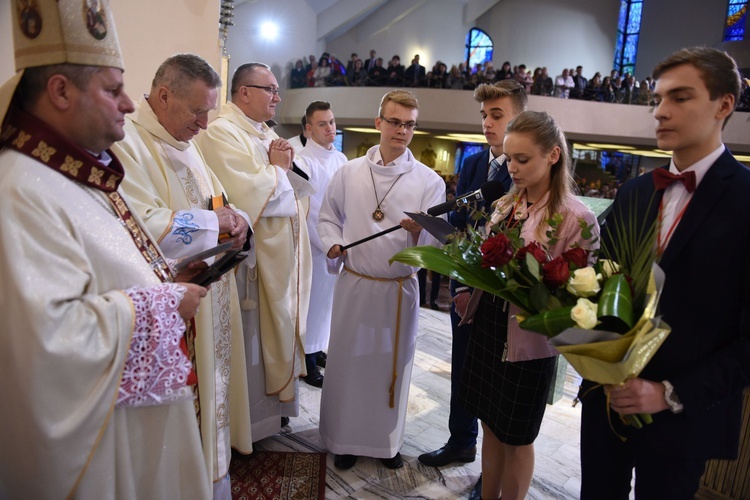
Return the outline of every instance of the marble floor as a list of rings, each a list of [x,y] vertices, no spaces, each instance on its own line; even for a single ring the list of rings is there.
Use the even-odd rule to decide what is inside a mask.
[[[335,468],[332,454],[327,458],[326,499],[452,499],[465,498],[479,477],[481,458],[479,453],[475,462],[467,464],[454,464],[439,468],[423,466],[416,458],[419,454],[439,448],[448,438],[447,426],[450,391],[450,360],[451,340],[449,316],[447,312],[421,308],[417,349],[411,384],[404,444],[401,450],[405,465],[401,470],[389,470],[375,459],[360,459],[352,469],[343,472]],[[579,446],[580,406],[571,407],[580,378],[569,367],[562,399],[553,405],[548,406],[536,446],[535,474],[527,499],[573,499],[578,497],[580,481]],[[318,421],[321,390],[300,382],[301,412],[280,434],[256,443],[257,449],[285,451],[324,451],[318,431]],[[447,299],[441,294],[440,306],[447,310]]]

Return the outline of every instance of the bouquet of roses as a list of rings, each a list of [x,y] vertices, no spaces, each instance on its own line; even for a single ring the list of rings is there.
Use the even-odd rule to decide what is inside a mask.
[[[640,229],[636,234],[627,234],[614,228],[610,232],[610,249],[603,249],[603,257],[591,266],[588,251],[578,247],[570,248],[554,259],[549,256],[546,247],[536,242],[525,243],[520,237],[520,228],[502,223],[492,227],[489,238],[471,228],[455,235],[442,247],[411,247],[396,254],[391,260],[436,271],[469,286],[494,294],[519,307],[523,312],[515,317],[522,328],[548,336],[551,344],[564,356],[583,377],[601,384],[619,384],[640,373],[669,333],[669,327],[656,316],[659,295],[664,283],[663,273],[655,263],[654,241],[657,229],[653,226]],[[563,218],[557,214],[548,221],[548,246],[557,242],[556,231]],[[579,220],[583,239],[592,239],[592,228]],[[627,423],[641,425],[637,418],[627,418]]]

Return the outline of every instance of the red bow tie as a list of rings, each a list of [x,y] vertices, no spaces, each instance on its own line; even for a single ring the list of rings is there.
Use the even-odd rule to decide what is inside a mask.
[[[653,177],[654,185],[656,190],[664,190],[676,181],[683,183],[686,190],[690,193],[694,192],[696,187],[696,180],[695,173],[691,171],[678,174],[674,174],[663,168],[658,168],[653,170]]]

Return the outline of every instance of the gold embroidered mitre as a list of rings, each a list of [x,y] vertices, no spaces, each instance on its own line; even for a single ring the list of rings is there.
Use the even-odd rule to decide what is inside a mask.
[[[10,0],[11,20],[13,30],[15,65],[17,74],[0,87],[0,125],[3,120],[13,95],[25,68],[67,63],[94,66],[124,68],[113,18],[108,0]]]

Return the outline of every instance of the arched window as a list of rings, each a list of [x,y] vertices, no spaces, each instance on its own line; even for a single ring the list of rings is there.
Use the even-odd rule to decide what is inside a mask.
[[[469,69],[473,68],[478,63],[483,64],[488,61],[492,60],[494,45],[489,35],[481,29],[473,28],[467,33],[466,41],[465,60]]]
[[[724,34],[724,41],[739,41],[744,40],[748,1],[744,0],[729,0],[726,20]]]
[[[618,31],[613,68],[617,70],[621,75],[626,73],[634,74],[636,62],[638,43],[641,21],[643,0],[621,0],[618,27]]]

